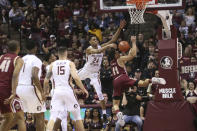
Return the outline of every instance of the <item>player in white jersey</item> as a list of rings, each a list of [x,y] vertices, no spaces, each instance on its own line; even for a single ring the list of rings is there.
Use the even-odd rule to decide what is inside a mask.
[[[99,45],[99,42],[96,36],[90,36],[90,38],[89,42],[91,46],[89,46],[86,50],[86,62],[83,68],[79,70],[78,75],[79,75],[81,80],[84,80],[88,78],[91,80],[90,83],[94,87],[99,99],[101,105],[104,121],[106,121],[106,110],[104,98],[101,90],[101,86],[99,73],[101,66],[103,56],[103,52],[108,48],[111,47],[113,48],[117,46],[111,43],[116,42],[117,39],[121,31],[124,27],[126,23],[123,19],[120,23],[120,25],[117,31],[110,41],[101,45]]]
[[[30,40],[26,42],[26,47],[29,52],[30,53],[26,55],[22,58],[24,62],[23,66],[20,72],[19,77],[18,86],[16,92],[17,94],[20,98],[21,99],[24,112],[33,113],[34,116],[36,120],[36,131],[44,131],[44,113],[46,110],[44,102],[44,97],[43,90],[41,86],[40,80],[42,62],[41,61],[38,57],[35,56],[35,54],[37,50],[37,46],[35,42],[31,40]]]
[[[76,99],[72,88],[69,83],[70,83],[69,80],[70,76],[74,79],[77,85],[78,86],[79,86],[86,95],[88,98],[88,93],[86,89],[84,87],[78,75],[77,74],[76,68],[74,63],[68,60],[67,59],[67,54],[66,47],[60,47],[58,50],[58,52],[59,60],[56,61],[51,64],[44,81],[44,89],[46,92],[48,87],[49,89],[49,81],[52,76],[53,78],[55,83],[55,87],[54,92],[51,103],[52,107],[51,112],[51,116],[49,121],[47,125],[47,131],[51,131],[53,130],[54,122],[56,121],[58,114],[64,111],[65,107],[66,107],[68,111],[72,113],[76,122],[76,130],[79,131],[84,131],[84,127],[82,121],[80,113],[80,107]]]
[[[54,130],[57,130],[61,124],[62,131],[67,131],[67,115],[68,115],[66,107],[65,107],[64,111],[60,113],[59,114],[57,118],[57,120],[54,126]],[[51,53],[47,55],[47,59],[48,65],[46,67],[46,72],[48,72],[50,67],[50,64],[55,61],[56,61],[57,58],[56,57],[54,54]],[[50,93],[51,94],[46,95],[48,96],[51,96],[52,97],[54,93],[54,81],[52,76],[50,79],[52,87]],[[48,90],[47,92],[49,92]]]

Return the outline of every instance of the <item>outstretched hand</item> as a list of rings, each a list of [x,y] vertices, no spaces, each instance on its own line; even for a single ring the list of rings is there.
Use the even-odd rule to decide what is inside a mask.
[[[126,21],[124,19],[120,21],[120,28],[123,29],[126,24]]]

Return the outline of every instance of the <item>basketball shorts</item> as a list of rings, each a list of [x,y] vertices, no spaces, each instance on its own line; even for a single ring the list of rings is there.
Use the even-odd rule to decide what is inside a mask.
[[[90,83],[95,89],[96,92],[98,96],[99,100],[104,100],[104,98],[101,90],[102,90],[100,79],[100,77],[99,73],[91,73],[90,71],[86,71],[88,70],[82,68],[82,69],[78,71],[78,74],[81,80],[86,80],[84,79],[89,78],[91,80]]]
[[[80,105],[79,105],[75,96],[73,90],[68,88],[69,89],[59,89],[58,87],[54,90],[54,94],[51,101],[51,114],[55,121],[56,117],[57,119],[59,115],[60,114],[65,112],[65,107],[66,107],[68,111],[72,113],[76,121],[77,120],[81,120],[80,109]]]
[[[119,77],[113,80],[113,86],[114,88],[113,93],[113,97],[118,96],[122,96],[123,92],[130,87],[135,86],[133,85],[137,85],[138,81],[131,78],[128,76],[128,75],[124,74]]]
[[[17,97],[12,100],[10,104],[4,104],[4,100],[8,98],[9,96],[6,98],[0,98],[0,110],[1,114],[9,113],[13,112],[11,113],[15,113],[21,111],[22,111],[22,107],[20,99]]]
[[[37,88],[31,85],[27,86],[28,85],[19,85],[17,88],[16,92],[19,97],[20,97],[22,104],[23,110],[24,112],[33,113],[38,113],[45,112],[46,110],[45,104],[41,99],[41,95],[37,89]]]

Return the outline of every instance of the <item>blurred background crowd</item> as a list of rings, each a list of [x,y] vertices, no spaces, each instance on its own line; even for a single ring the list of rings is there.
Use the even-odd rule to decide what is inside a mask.
[[[102,44],[110,40],[119,26],[120,19],[124,19],[124,14],[121,12],[109,13],[100,13],[95,0],[16,0],[0,0],[0,53],[3,54],[7,52],[7,47],[6,42],[10,39],[16,39],[20,41],[22,50],[20,55],[24,55],[26,52],[24,45],[26,39],[33,39],[40,45],[37,54],[43,61],[43,79],[45,74],[45,67],[56,59],[56,55],[57,47],[62,46],[68,47],[68,56],[76,65],[77,69],[82,68],[85,61],[85,50],[89,45],[89,34],[95,34]],[[177,29],[178,33],[178,38],[183,47],[183,57],[179,60],[180,82],[183,94],[188,101],[195,103],[194,101],[190,101],[189,97],[197,97],[196,82],[197,84],[197,0],[186,0],[186,9],[170,11],[173,15],[173,23]],[[158,41],[156,31],[156,27],[161,23],[157,21],[156,25],[150,29],[152,32],[147,33],[142,30],[137,35],[138,39],[137,43],[138,51],[137,56],[134,60],[127,63],[126,68],[129,76],[138,80],[148,78],[159,77],[158,64]],[[137,88],[133,87],[125,93],[126,99],[123,99],[121,104],[123,112],[125,112],[129,115],[139,115],[143,121],[145,119],[146,105],[147,101],[154,99],[154,92],[157,86],[158,85],[150,85],[146,88]],[[84,119],[84,123],[87,130],[101,130],[103,127],[100,111],[98,104],[98,99],[93,88],[87,84],[86,88],[88,89],[90,95],[88,99],[84,100],[84,97],[79,89],[75,88],[75,91],[78,96],[79,102],[83,110]],[[109,121],[105,130],[114,131],[116,117],[111,106],[113,86],[112,85],[112,77],[111,70],[106,51],[104,55],[100,76],[102,86],[102,90],[105,98],[108,109],[107,111]],[[34,130],[34,120],[30,114],[26,114],[26,122],[29,131]],[[142,100],[132,99],[132,92],[135,92],[143,98]],[[125,131],[129,128],[135,128],[136,124],[134,123],[130,123],[125,126]],[[68,130],[72,130],[72,120],[68,119]],[[122,40],[121,35],[117,42],[117,43]],[[46,122],[48,120],[46,112]]]

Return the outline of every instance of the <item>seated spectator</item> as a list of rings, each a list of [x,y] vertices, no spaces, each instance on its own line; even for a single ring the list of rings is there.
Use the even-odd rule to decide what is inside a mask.
[[[34,119],[32,114],[30,113],[26,113],[26,118],[25,122],[26,122],[27,131],[35,131],[36,129],[34,123]]]
[[[50,52],[56,51],[57,46],[56,39],[55,35],[50,35],[50,40],[46,42],[48,43],[42,45],[42,48],[45,54],[48,54]]]
[[[92,109],[91,112],[91,120],[90,127],[91,131],[100,131],[102,129],[103,125],[101,118],[101,115],[98,109],[96,108],[94,109]]]
[[[186,95],[185,93],[186,100],[190,102],[192,104],[197,102],[197,91],[194,89],[196,89],[196,85],[193,81],[189,81],[188,86],[188,90],[186,90]]]
[[[154,97],[157,87],[158,89],[158,84],[154,84],[150,83],[147,89],[147,94],[149,98],[154,99]],[[159,70],[155,70],[154,77],[159,78]]]
[[[144,70],[143,74],[144,78],[152,78],[154,75],[155,69],[156,71],[156,66],[153,60],[149,60],[147,66]]]
[[[9,16],[12,22],[12,25],[16,28],[18,28],[18,25],[19,27],[24,19],[24,15],[22,10],[21,10],[17,1],[15,1],[14,3],[13,1],[13,5],[12,8],[9,13]]]
[[[186,25],[186,23],[184,19],[181,23],[181,26],[179,28],[180,33],[183,33],[186,38],[187,38],[189,30],[189,29]]]
[[[89,131],[90,129],[91,117],[90,112],[91,114],[91,109],[87,108],[89,109],[86,109],[85,114],[84,123],[84,127],[86,131]]]
[[[120,131],[121,126],[124,126],[126,122],[127,123],[133,122],[137,125],[138,131],[141,131],[142,127],[142,119],[140,117],[140,103],[142,99],[142,98],[139,94],[138,96],[137,88],[135,85],[133,88],[129,88],[129,90],[124,94],[123,101],[125,107],[122,112],[124,113],[123,118],[125,123],[119,123],[119,121],[117,121],[115,129],[116,131]]]
[[[118,119],[116,115],[116,113],[113,107],[112,108],[112,113],[110,117],[108,119],[107,127],[106,125],[105,131],[115,131],[115,126]]]
[[[187,27],[191,26],[195,26],[195,13],[193,9],[192,8],[188,8],[184,17],[186,22],[186,26],[189,26]]]

